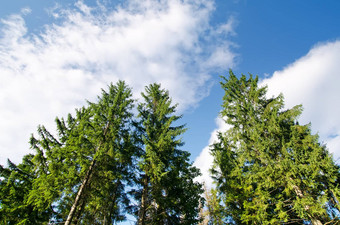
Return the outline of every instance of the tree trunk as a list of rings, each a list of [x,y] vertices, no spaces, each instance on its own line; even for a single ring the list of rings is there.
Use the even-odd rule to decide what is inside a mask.
[[[312,219],[311,221],[313,225],[323,225],[321,221],[317,219]]]
[[[86,196],[84,196],[81,201],[80,206],[75,215],[74,224],[75,225],[77,225],[78,224],[81,217],[82,212],[85,206],[86,200]],[[89,188],[87,187],[85,187],[85,189]],[[85,191],[86,193],[86,189]]]
[[[70,225],[75,214],[77,208],[80,201],[83,196],[85,188],[89,182],[92,176],[94,169],[96,165],[96,160],[93,160],[82,183],[78,190],[78,192],[73,204],[69,213],[66,221],[64,225]]]
[[[146,174],[143,181],[143,190],[142,195],[141,204],[138,217],[138,225],[145,225],[146,221],[146,210],[147,204],[148,186],[148,178]]]
[[[294,185],[292,186],[297,196],[301,198],[304,198],[304,195],[300,188],[296,185],[292,184]],[[311,218],[311,221],[313,225],[322,225],[322,222],[316,218]],[[305,205],[304,208],[307,212],[308,211],[310,207],[307,205]],[[290,180],[293,180],[291,177]]]
[[[76,197],[69,213],[66,221],[64,225],[70,225],[74,216],[79,203],[80,203],[80,201],[83,196],[85,189],[91,178],[96,165],[96,159],[93,159],[84,179],[81,185],[78,190],[77,195]],[[105,127],[103,135],[105,139],[105,137],[107,132],[110,125],[110,122],[108,122]],[[95,153],[99,150],[102,144],[102,142],[100,142],[96,148],[95,151]]]

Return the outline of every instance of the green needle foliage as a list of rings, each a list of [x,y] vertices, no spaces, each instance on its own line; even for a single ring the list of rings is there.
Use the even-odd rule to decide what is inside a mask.
[[[70,113],[67,118],[56,118],[56,135],[54,135],[43,126],[38,126],[36,138],[33,134],[30,140],[31,149],[36,153],[24,156],[22,163],[17,166],[9,161],[9,168],[0,167],[0,224],[39,224],[58,223],[67,225],[72,224],[113,224],[126,219],[126,214],[142,215],[140,224],[195,224],[198,220],[198,213],[202,190],[202,186],[192,180],[199,175],[199,170],[189,163],[189,153],[178,149],[184,144],[179,137],[185,132],[184,125],[178,126],[172,125],[181,117],[174,115],[176,107],[171,105],[171,101],[168,93],[155,84],[146,88],[146,94],[142,94],[145,102],[138,105],[139,122],[136,122],[132,112],[134,105],[130,88],[126,86],[124,82],[120,81],[115,85],[110,85],[107,92],[104,89],[96,102],[88,102],[87,106],[77,109],[73,117]],[[137,209],[131,201],[131,193],[139,204]]]
[[[4,167],[0,165],[0,212],[0,224],[4,224],[13,225],[17,224],[26,225],[45,224],[48,220],[52,213],[52,208],[47,208],[44,210],[36,210],[32,205],[28,204],[28,196],[31,189],[33,181],[36,177],[36,175],[32,169],[33,167],[32,159],[33,155],[26,155],[20,164],[16,165],[9,160],[8,161],[8,168],[4,168]]]
[[[139,165],[141,173],[139,181],[141,189],[136,197],[139,203],[138,216],[138,224],[196,224],[198,219],[199,205],[201,199],[200,195],[203,191],[201,185],[192,180],[199,175],[199,171],[189,163],[189,152],[177,149],[183,145],[183,141],[179,138],[185,131],[184,125],[174,126],[174,123],[182,117],[175,115],[177,105],[172,105],[168,92],[163,89],[157,84],[153,84],[146,87],[145,93],[141,93],[145,102],[139,104],[138,109],[140,121],[137,125],[142,149]]]
[[[327,223],[332,224],[339,222],[339,188],[338,184],[339,170],[325,146],[319,143],[318,136],[311,134],[310,125],[299,125],[296,120],[302,111],[302,106],[296,106],[291,109],[285,110],[283,96],[269,98],[266,96],[267,88],[258,86],[258,77],[242,75],[239,79],[230,71],[229,78],[223,77],[222,87],[225,91],[221,114],[225,121],[230,127],[228,131],[219,134],[217,143],[212,146],[211,151],[214,158],[214,165],[212,170],[225,210],[229,224],[308,224],[319,225]]]
[[[94,110],[93,124],[99,128],[97,150],[93,158],[97,163],[92,178],[90,189],[89,202],[85,208],[84,224],[111,224],[116,221],[120,221],[125,219],[126,210],[129,205],[129,200],[126,193],[125,186],[131,183],[134,176],[134,163],[133,159],[135,154],[135,149],[132,137],[132,119],[133,115],[131,112],[133,105],[133,101],[131,98],[131,90],[126,86],[124,82],[118,82],[116,86],[110,86],[109,92],[103,92],[97,104],[91,104]]]
[[[89,107],[84,107],[76,111],[76,117],[69,115],[67,121],[56,118],[58,138],[54,138],[43,126],[38,128],[39,140],[32,136],[31,145],[36,152],[33,160],[36,177],[33,182],[32,190],[29,194],[28,202],[38,209],[43,210],[53,206],[55,211],[54,220],[59,221],[65,221],[70,224],[111,224],[115,221],[124,220],[125,210],[129,203],[125,189],[125,184],[129,182],[132,175],[134,150],[131,135],[131,126],[133,101],[131,97],[131,91],[123,82],[119,82],[115,85],[110,85],[107,93],[104,89],[97,103],[89,103]]]

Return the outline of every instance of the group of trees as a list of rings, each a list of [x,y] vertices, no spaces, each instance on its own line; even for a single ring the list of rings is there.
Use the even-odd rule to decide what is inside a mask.
[[[189,160],[189,153],[179,149],[183,144],[179,136],[185,131],[184,125],[174,127],[174,123],[181,117],[176,115],[176,105],[172,105],[168,92],[164,90],[157,84],[149,85],[142,94],[143,100],[137,107],[137,116],[133,113],[135,101],[132,99],[131,90],[124,82],[120,81],[115,85],[110,85],[107,91],[103,90],[96,103],[89,102],[87,106],[77,110],[75,116],[69,114],[67,119],[56,119],[57,135],[53,135],[43,126],[38,127],[38,137],[32,136],[30,140],[31,147],[36,153],[24,156],[22,163],[16,165],[10,161],[8,168],[0,167],[1,178],[0,183],[0,224],[45,224],[49,222],[66,224],[112,224],[125,219],[127,213],[135,215],[139,224],[195,224],[198,220],[197,214],[202,200],[202,185],[192,180],[199,175],[198,169],[192,166]]]
[[[56,119],[57,135],[53,135],[43,126],[38,127],[38,137],[31,136],[30,143],[35,153],[26,155],[18,166],[8,160],[8,167],[0,166],[0,224],[45,224],[50,221],[66,224],[111,224],[125,220],[127,214],[134,215],[138,225],[155,224],[241,224],[305,224],[320,225],[340,223],[339,214],[340,178],[339,167],[334,161],[324,145],[319,142],[318,136],[311,133],[310,125],[299,125],[297,119],[302,111],[301,105],[285,110],[283,96],[268,97],[266,87],[259,87],[257,77],[243,75],[238,78],[230,71],[228,77],[222,77],[221,85],[225,92],[222,105],[221,116],[230,127],[227,131],[218,133],[218,141],[210,147],[214,161],[211,172],[215,181],[214,188],[203,193],[202,184],[195,182],[195,178],[201,174],[189,161],[190,153],[179,149],[183,144],[181,136],[187,129],[182,125],[176,125],[181,116],[176,115],[176,105],[172,104],[169,93],[157,84],[148,85],[142,95],[143,101],[135,105],[136,101],[132,99],[131,89],[122,81],[108,87],[108,91],[103,90],[97,101],[77,110],[74,116],[70,114],[67,119]]]

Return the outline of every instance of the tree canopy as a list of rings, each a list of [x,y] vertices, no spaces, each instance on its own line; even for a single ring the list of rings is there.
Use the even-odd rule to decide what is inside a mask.
[[[113,85],[109,85],[107,91],[104,89],[96,102],[90,102],[84,107],[77,109],[74,116],[69,114],[67,118],[56,118],[57,131],[55,135],[43,126],[38,126],[36,138],[33,134],[30,140],[31,149],[35,152],[24,157],[22,163],[17,166],[9,160],[9,168],[0,167],[0,191],[1,196],[0,205],[0,223],[5,224],[45,224],[49,222],[68,224],[112,224],[125,220],[127,214],[135,215],[139,221],[141,213],[147,216],[142,224],[194,224],[198,217],[198,206],[201,199],[201,185],[192,180],[199,175],[198,169],[192,166],[189,160],[190,153],[177,148],[183,145],[180,137],[185,131],[184,125],[176,126],[171,125],[182,117],[174,115],[176,106],[171,104],[171,99],[167,91],[160,88],[158,84],[149,85],[142,95],[145,101],[138,104],[138,116],[133,114],[134,105],[131,90],[122,80]],[[143,196],[148,197],[145,201]]]
[[[115,224],[126,219],[128,215],[135,216],[137,225],[194,224],[235,224],[239,225],[262,224],[302,224],[323,225],[340,223],[339,186],[340,177],[339,168],[324,144],[320,143],[318,136],[312,133],[310,124],[300,125],[298,119],[302,112],[302,106],[298,105],[290,109],[285,109],[283,95],[276,96],[268,96],[266,86],[260,86],[258,77],[242,75],[238,78],[231,70],[228,77],[222,77],[221,85],[225,93],[222,105],[221,116],[230,129],[218,133],[218,139],[211,147],[211,153],[214,159],[211,171],[216,186],[203,194],[203,185],[194,180],[200,175],[199,169],[193,166],[189,159],[191,153],[181,149],[184,144],[182,137],[187,128],[184,124],[180,124],[181,115],[176,113],[177,105],[173,103],[168,91],[161,88],[160,84],[147,85],[140,101],[132,99],[132,90],[122,81],[110,85],[104,90],[95,102],[89,102],[65,118],[56,118],[56,132],[50,132],[42,125],[38,126],[37,135],[32,135],[29,141],[32,153],[23,157],[22,162],[17,165],[8,160],[8,167],[0,166],[0,224],[37,224],[58,223],[67,225],[72,224]]]
[[[184,125],[174,126],[173,124],[182,116],[175,115],[176,105],[172,105],[172,102],[167,91],[163,89],[157,84],[153,84],[148,86],[142,95],[144,100],[138,107],[140,121],[139,122],[140,141],[143,149],[139,166],[141,172],[140,183],[142,187],[139,199],[138,224],[195,224],[198,220],[197,216],[201,199],[200,195],[203,191],[200,183],[194,182],[194,178],[199,175],[199,171],[189,163],[189,152],[178,149],[183,145],[183,141],[179,138],[185,131]]]
[[[214,165],[212,171],[219,193],[222,197],[229,224],[311,224],[315,225],[339,222],[339,188],[338,184],[339,168],[334,162],[326,147],[318,141],[318,136],[311,134],[310,124],[300,126],[297,120],[302,111],[302,106],[296,106],[290,109],[285,109],[282,95],[275,97],[267,97],[267,87],[258,87],[258,77],[242,75],[239,79],[230,71],[228,78],[222,77],[221,85],[225,92],[222,107],[221,116],[231,128],[225,132],[218,135],[218,141],[211,147],[211,152],[214,157]]]

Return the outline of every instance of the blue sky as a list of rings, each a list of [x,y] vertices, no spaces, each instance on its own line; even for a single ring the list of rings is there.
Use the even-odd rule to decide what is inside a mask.
[[[340,91],[338,87],[340,83],[340,1],[294,0],[277,1],[267,0],[257,1],[251,0],[170,0],[88,1],[77,1],[14,0],[0,1],[0,163],[5,164],[7,157],[18,163],[22,156],[30,152],[28,141],[38,124],[43,124],[53,131],[55,116],[62,116],[85,104],[85,99],[93,100],[108,83],[123,79],[134,88],[135,98],[147,83],[157,82],[170,91],[174,101],[179,103],[179,112],[184,114],[182,121],[189,129],[184,136],[185,149],[191,152],[193,161],[204,171],[211,166],[207,146],[213,142],[216,130],[225,128],[217,118],[223,93],[219,85],[219,75],[227,74],[229,67],[237,74],[259,74],[262,84],[269,84],[269,94],[276,95],[282,92],[286,98],[287,108],[303,103],[305,110],[301,119],[303,123],[312,123],[313,132],[319,134],[322,142],[326,143],[336,159],[340,156]]]

